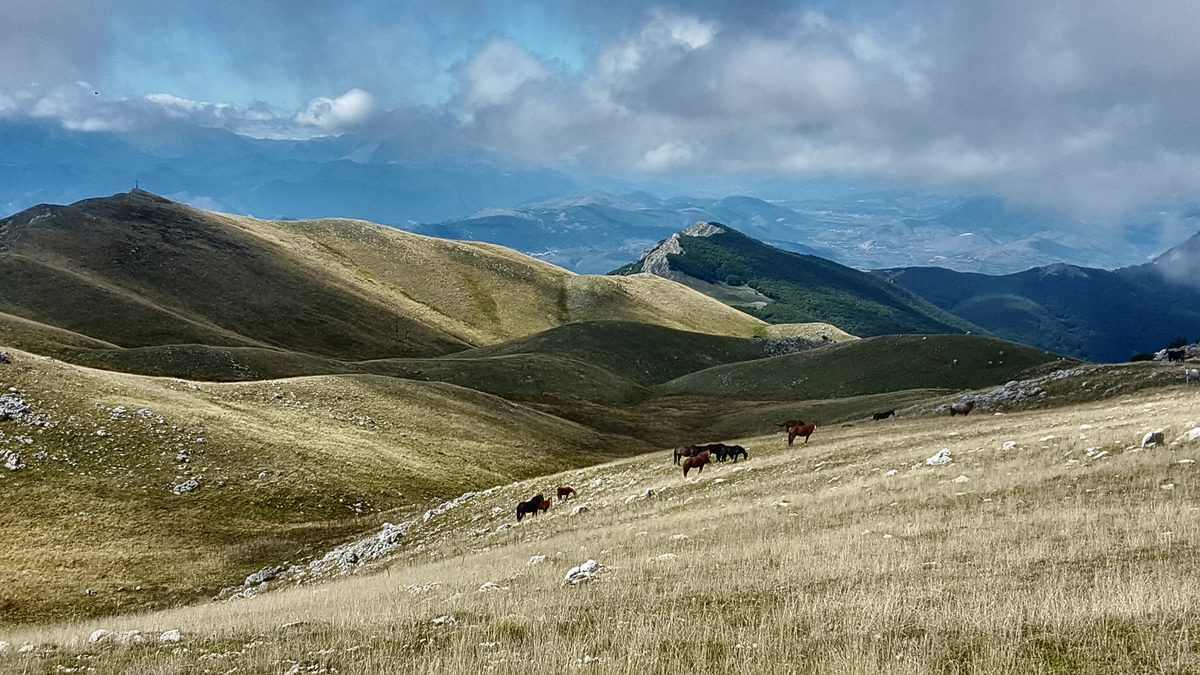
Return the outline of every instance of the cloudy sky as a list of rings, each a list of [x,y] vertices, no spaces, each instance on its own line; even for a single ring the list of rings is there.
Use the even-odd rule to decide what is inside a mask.
[[[879,178],[919,188],[991,191],[1019,201],[1059,206],[1096,219],[1200,196],[1200,3],[1189,0],[1078,0],[791,2],[681,2],[658,5],[634,0],[535,2],[346,0],[339,2],[300,0],[0,0],[0,116],[54,119],[71,129],[133,131],[168,120],[265,137],[303,138],[347,132],[450,147],[480,148],[518,161],[587,173],[625,175],[840,175]]]

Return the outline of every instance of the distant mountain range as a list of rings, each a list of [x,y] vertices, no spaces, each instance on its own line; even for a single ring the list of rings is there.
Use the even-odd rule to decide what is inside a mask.
[[[662,199],[643,191],[623,194],[589,193],[510,208],[484,210],[466,218],[405,228],[444,238],[486,241],[507,246],[582,273],[597,273],[622,265],[665,238],[697,221],[719,222],[779,248],[821,256],[858,269],[903,266],[930,265],[993,273],[1004,273],[1057,262],[1116,268],[1161,252],[1160,238],[1144,231],[1132,241],[1124,234],[1064,224],[1042,212],[1012,208],[999,198],[981,197],[954,199],[900,195],[890,192],[818,194],[783,203],[743,195],[712,199],[684,197]]]
[[[682,182],[574,176],[558,171],[525,167],[461,148],[431,149],[352,134],[299,141],[255,139],[218,129],[166,125],[127,133],[70,131],[46,120],[0,120],[0,213],[12,213],[39,203],[65,203],[140,187],[199,208],[271,219],[359,218],[442,237],[498,243],[581,273],[601,273],[629,262],[658,241],[697,221],[719,221],[779,248],[822,256],[859,269],[928,265],[988,273],[1008,273],[1056,262],[1110,268],[1146,261],[1178,241],[1157,216],[1131,220],[1128,227],[1102,229],[1070,221],[1044,210],[1016,207],[994,196],[948,196],[916,192],[845,179],[765,179],[723,184],[696,179]],[[1200,215],[1181,212],[1176,219],[1186,231],[1200,230]],[[720,197],[663,197],[668,194],[688,194],[689,189]]]
[[[1060,353],[1097,361],[1123,361],[1139,353],[1156,351],[1177,338],[1200,339],[1200,234],[1147,263],[1111,271],[1060,264],[1044,266],[1013,274],[995,276],[960,272],[939,268],[907,268],[880,270],[875,273],[920,295],[936,305],[1000,336]]]
[[[415,159],[403,150],[352,135],[298,141],[255,139],[214,128],[173,127],[130,134],[70,131],[50,122],[0,120],[0,212],[11,213],[39,203],[68,203],[96,195],[130,190],[137,180],[144,188],[202,208],[269,218],[355,217],[396,225],[442,220],[490,207],[515,205],[577,191],[581,184],[559,172],[518,167],[479,156],[435,156]]]

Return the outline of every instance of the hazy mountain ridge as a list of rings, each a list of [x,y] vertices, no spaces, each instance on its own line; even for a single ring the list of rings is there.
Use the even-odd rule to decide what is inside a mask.
[[[990,275],[958,272],[941,268],[904,268],[879,270],[875,273],[916,293],[936,305],[977,324],[1002,337],[1076,357],[1102,361],[1123,361],[1138,353],[1154,352],[1176,338],[1200,336],[1200,287],[1196,286],[1194,271],[1200,271],[1200,234],[1148,263],[1110,271],[1060,264],[1045,266],[1007,275]]]
[[[940,199],[925,197],[904,200],[892,194],[824,197],[818,193],[782,202],[741,195],[718,198],[678,197],[663,199],[644,192],[618,194],[591,192],[517,207],[485,210],[466,218],[408,227],[414,231],[455,239],[488,241],[511,247],[580,272],[600,272],[621,265],[672,233],[698,221],[720,222],[776,247],[820,256],[859,269],[922,265],[935,265],[968,270],[1004,273],[1062,261],[1104,267],[1120,267],[1159,252],[1157,238],[1149,237],[1137,243],[1122,243],[1117,230],[1102,233],[1079,226],[1067,227],[1047,213],[1014,208],[995,198]]]

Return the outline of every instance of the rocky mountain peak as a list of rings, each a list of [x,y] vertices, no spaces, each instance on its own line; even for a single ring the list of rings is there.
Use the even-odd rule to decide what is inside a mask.
[[[699,237],[708,237],[727,232],[726,228],[717,223],[703,221],[699,221],[682,232],[682,236]]]

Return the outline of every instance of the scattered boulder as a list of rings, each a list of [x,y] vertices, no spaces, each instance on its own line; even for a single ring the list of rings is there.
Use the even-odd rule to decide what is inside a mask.
[[[433,619],[431,622],[435,625],[452,625],[457,623],[456,618],[451,615],[443,615]]]
[[[4,468],[10,471],[17,471],[25,466],[22,461],[22,457],[19,453],[5,450],[0,456]]]
[[[893,477],[897,475],[899,473],[897,469],[892,469],[885,472],[885,476],[889,477]]]
[[[15,420],[19,419],[29,412],[31,408],[25,400],[15,393],[8,393],[0,396],[0,422],[10,420]]]
[[[595,580],[601,572],[605,570],[604,566],[594,559],[590,559],[580,565],[570,569],[564,578],[564,585],[577,585]]]
[[[384,523],[377,535],[338,547],[328,552],[321,558],[308,563],[309,573],[321,574],[335,568],[339,571],[345,571],[351,567],[364,564],[382,557],[396,549],[407,532],[407,525],[401,524]]]
[[[458,497],[440,504],[436,507],[425,512],[422,520],[426,522],[437,516],[450,510],[458,507],[470,501],[476,497],[478,493],[472,492],[467,492]]]
[[[269,566],[247,576],[244,581],[244,586],[255,586],[265,582],[271,581],[279,577],[287,569],[283,566]]]
[[[496,527],[495,534],[500,534],[506,531],[511,528],[511,523],[504,523]]]
[[[949,464],[952,460],[951,451],[947,448],[943,448],[934,455],[926,459],[925,464],[929,466],[939,466]]]
[[[0,363],[5,365],[13,363],[13,358],[11,354],[7,352],[0,352]]]
[[[534,566],[539,565],[544,563],[546,559],[546,555],[535,555],[530,558],[528,563],[530,566]]]
[[[585,503],[576,506],[571,509],[569,516],[576,516],[591,510],[590,503]]]
[[[162,632],[159,636],[159,643],[176,643],[180,642],[182,638],[181,631],[177,629],[174,629]]]
[[[173,484],[170,491],[177,496],[192,492],[200,488],[198,477],[193,477],[181,483]]]
[[[118,643],[123,645],[142,644],[147,641],[145,636],[138,630],[129,630],[117,634],[116,639]]]
[[[496,591],[503,590],[503,587],[493,582],[488,581],[481,585],[478,592],[483,592]]]
[[[89,642],[94,643],[100,643],[109,640],[112,636],[111,631],[101,628],[92,632],[89,637]]]
[[[1167,491],[1172,491],[1175,489],[1175,485],[1172,483],[1167,483],[1160,485],[1160,489]]]
[[[652,562],[671,562],[675,561],[678,557],[675,553],[665,553],[654,557],[649,560]]]
[[[1189,430],[1186,436],[1188,442],[1192,442],[1200,440],[1200,427]]]
[[[1008,440],[1010,441],[1005,441],[1002,445],[1002,450],[1011,450],[1017,448],[1017,442],[1013,440]]]

